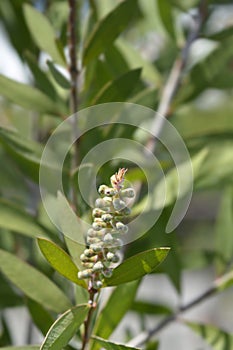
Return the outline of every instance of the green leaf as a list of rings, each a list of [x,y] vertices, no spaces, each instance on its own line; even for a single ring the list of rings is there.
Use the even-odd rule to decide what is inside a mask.
[[[109,82],[105,85],[103,87],[99,92],[92,102],[92,104],[97,104],[111,102],[125,101],[131,94],[139,80],[141,72],[141,68],[133,70],[132,70],[124,74],[118,78],[114,80]]]
[[[45,237],[49,237],[49,233],[39,224],[35,218],[24,211],[19,207],[12,203],[4,199],[0,199],[0,227],[6,229],[11,230],[18,233],[34,238],[40,236]]]
[[[70,302],[61,290],[46,276],[31,266],[21,260],[14,255],[5,251],[0,250],[0,271],[14,284],[20,289],[30,298],[34,300],[42,305],[46,308],[58,313],[62,312],[71,306]]]
[[[53,77],[58,84],[60,86],[65,89],[70,89],[71,87],[70,83],[67,79],[56,67],[53,62],[48,60],[47,63],[48,66]]]
[[[52,83],[44,71],[42,71],[37,60],[36,56],[34,56],[31,52],[27,51],[24,55],[24,56],[29,67],[34,77],[36,86],[43,92],[53,100],[57,99],[58,97],[56,92]]]
[[[48,311],[44,309],[41,305],[30,299],[28,299],[27,302],[27,306],[31,316],[34,323],[37,327],[42,333],[45,336],[51,326],[54,322],[54,320],[53,318]]]
[[[44,113],[61,114],[55,102],[45,95],[44,93],[32,86],[22,83],[16,81],[6,77],[0,73],[0,94],[14,103],[19,105],[27,109]]]
[[[157,4],[159,13],[160,14],[160,18],[163,24],[165,29],[172,39],[175,39],[175,31],[173,21],[172,10],[172,6],[170,2],[170,0],[157,0]]]
[[[139,284],[138,280],[133,282],[124,284],[117,286],[110,296],[106,305],[99,315],[98,320],[97,318],[93,332],[94,336],[95,335],[105,338],[105,339],[109,337],[118,325],[125,314],[131,306],[136,294]],[[96,350],[100,348],[98,344],[94,342],[91,347],[91,350]]]
[[[129,24],[131,20],[135,18],[138,12],[137,6],[137,2],[134,0],[127,0],[122,2],[112,11],[104,18],[97,24],[87,41],[84,50],[84,56],[83,60],[85,66],[91,60],[96,57],[101,53],[104,52],[125,29]]]
[[[21,305],[23,302],[21,297],[15,293],[15,292],[8,282],[2,277],[4,276],[0,275],[0,287],[1,285],[0,292],[0,309],[3,309],[9,307],[13,307]],[[0,342],[0,347],[1,345],[1,340]],[[1,339],[1,334],[0,337]]]
[[[39,345],[25,345],[23,346],[13,346],[1,347],[1,350],[38,350],[40,349]]]
[[[154,193],[151,199],[152,206],[156,209],[164,208],[164,206],[167,206],[175,202],[176,198],[181,198],[186,195],[190,189],[190,186],[192,186],[192,183],[186,174],[190,174],[190,163],[191,161],[194,179],[197,178],[206,159],[208,154],[208,149],[203,149],[192,157],[192,159],[185,162],[176,166],[167,172],[165,177],[166,189],[166,197],[164,201],[164,179],[158,182],[158,184],[155,189]],[[178,174],[178,168],[183,180],[179,180]]]
[[[221,261],[217,260],[216,262],[219,274],[223,273],[226,269],[232,259],[233,253],[233,237],[232,233],[233,221],[233,191],[232,187],[226,187],[223,193],[223,195],[216,224],[215,235],[215,242],[216,250],[221,257]]]
[[[56,42],[55,34],[52,26],[46,17],[42,13],[38,11],[33,7],[27,4],[24,4],[24,13],[27,25],[33,38],[40,49],[46,52],[51,56],[53,60],[62,65],[64,65],[65,61],[64,57],[61,53]]]
[[[79,305],[75,307],[68,310],[58,318],[49,330],[43,343],[40,348],[40,350],[59,350],[63,348],[72,338],[77,331],[80,326],[84,321],[90,307],[86,304],[82,305]]]
[[[104,281],[105,286],[112,286],[117,285],[139,279],[147,274],[151,273],[166,257],[170,249],[171,248],[155,248],[143,252],[133,256],[124,261],[124,262],[115,268],[112,277]]]
[[[128,350],[132,349],[139,350],[139,348],[132,347],[123,345],[118,343],[112,342],[108,340],[95,336],[90,337],[94,340],[94,343],[96,343],[100,345],[102,347],[108,350]]]
[[[77,275],[79,271],[79,270],[70,257],[66,252],[57,245],[50,241],[46,239],[39,238],[38,240],[38,244],[43,255],[53,268],[66,278],[75,283],[83,287],[83,288],[87,288],[87,287],[86,283],[82,280],[78,279]]]
[[[172,313],[172,310],[171,310],[166,306],[158,304],[151,303],[143,301],[136,301],[132,303],[131,310],[141,314],[145,314],[158,315],[163,314],[168,315]]]
[[[81,245],[85,246],[84,235],[86,231],[82,232],[82,227],[76,215],[72,209],[69,203],[63,194],[59,191],[57,196],[58,200],[58,211],[59,223],[61,230],[65,236],[77,242]]]
[[[162,79],[159,72],[154,65],[147,60],[145,60],[137,50],[128,42],[122,38],[119,38],[116,42],[116,47],[123,56],[129,67],[129,69],[135,69],[139,67],[142,67],[142,73],[141,75],[144,80],[149,82],[156,86],[160,85]]]
[[[198,324],[189,322],[185,323],[195,332],[206,341],[206,343],[210,345],[211,346],[213,350],[231,350],[233,346],[233,334],[228,333],[211,325]]]

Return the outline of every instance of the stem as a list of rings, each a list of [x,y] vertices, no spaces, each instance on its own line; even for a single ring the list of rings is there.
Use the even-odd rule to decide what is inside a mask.
[[[75,140],[73,152],[71,160],[71,175],[77,167],[79,163],[79,145],[78,136],[77,117],[75,113],[77,113],[79,104],[78,95],[78,87],[79,71],[77,66],[76,43],[76,25],[75,27],[76,19],[76,0],[68,0],[69,6],[68,31],[68,36],[69,58],[70,62],[69,66],[69,70],[71,82],[70,99],[70,110],[73,115],[71,119],[72,135],[72,140],[76,139]],[[77,198],[75,189],[72,185],[71,192],[71,199],[74,207],[77,211]]]
[[[94,297],[97,291],[96,290],[92,288],[92,283],[90,280],[89,285],[89,303],[90,303],[92,307],[90,308],[86,319],[84,322],[84,333],[83,337],[82,346],[81,350],[85,350],[86,346],[87,345],[89,341],[89,337],[91,321],[92,315],[94,311],[96,306],[94,301]]]
[[[194,299],[190,302],[185,305],[180,307],[178,311],[164,319],[153,329],[147,332],[143,332],[129,342],[127,345],[134,346],[141,346],[149,341],[152,337],[156,335],[163,329],[172,322],[178,319],[181,314],[195,306],[206,300],[210,297],[227,288],[227,286],[232,284],[233,280],[233,272],[228,272],[218,279],[214,281],[213,285],[206,291],[198,297]]]
[[[148,140],[146,147],[152,152],[155,150],[157,141],[160,135],[163,128],[165,122],[165,118],[169,116],[172,101],[176,93],[179,88],[182,75],[186,66],[190,48],[193,43],[199,36],[202,27],[207,17],[208,13],[208,0],[201,0],[198,9],[198,14],[195,20],[195,27],[190,33],[188,37],[185,45],[181,53],[180,57],[177,58],[174,63],[166,83],[162,92],[161,100],[159,104],[157,113],[155,118],[152,124],[152,132],[153,136]]]

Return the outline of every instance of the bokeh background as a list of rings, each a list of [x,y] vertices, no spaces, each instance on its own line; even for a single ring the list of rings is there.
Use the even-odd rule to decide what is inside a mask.
[[[233,256],[233,145],[233,6],[231,1],[209,0],[200,4],[208,5],[204,20],[197,32],[197,26],[200,22],[199,1],[191,0],[151,0],[127,1],[124,10],[104,21],[123,1],[111,0],[77,1],[77,44],[79,109],[100,103],[120,101],[136,103],[158,111],[174,63],[185,55],[184,66],[179,73],[179,79],[165,115],[181,135],[189,151],[194,171],[194,188],[192,200],[184,219],[173,233],[165,234],[165,228],[176,197],[176,175],[172,159],[162,144],[155,148],[155,154],[165,172],[168,186],[168,199],[160,219],[145,236],[127,247],[125,254],[129,256],[147,248],[164,245],[171,246],[172,251],[164,264],[153,274],[146,277],[141,284],[135,301],[118,329],[113,334],[113,338],[125,341],[146,330],[154,327],[173,310],[199,296],[210,287],[215,279],[232,270]],[[1,0],[0,5],[0,185],[0,248],[16,255],[41,270],[64,289],[68,288],[62,279],[50,269],[40,254],[34,238],[49,231],[56,235],[56,230],[45,213],[40,199],[38,181],[40,157],[47,139],[56,126],[70,114],[70,83],[67,32],[68,2],[64,0],[45,1]],[[198,324],[209,324],[217,328],[219,339],[233,333],[233,290],[230,285],[226,290],[191,309],[159,333],[160,350],[172,349],[232,349],[217,341],[211,342],[205,332],[197,334],[187,325],[186,320]],[[41,342],[42,333],[33,323],[30,307],[25,306],[25,296],[1,273],[0,278],[0,346]],[[101,130],[85,135],[80,142],[80,158],[95,145],[109,137],[125,137],[147,143],[134,129],[114,127],[107,135]],[[133,164],[124,163],[129,167],[129,179],[142,189],[139,198],[142,202],[146,192],[143,176]],[[110,161],[99,172],[99,183],[106,182],[119,164]],[[79,200],[78,205],[83,215],[88,215],[88,208]],[[106,23],[103,31],[93,35],[94,28],[101,23]],[[44,15],[43,19],[35,15],[34,10]],[[74,174],[70,182],[75,181],[78,170]],[[165,308],[160,310],[155,305],[161,305]],[[196,37],[192,39],[192,33],[197,33]],[[70,165],[70,158],[65,164]]]

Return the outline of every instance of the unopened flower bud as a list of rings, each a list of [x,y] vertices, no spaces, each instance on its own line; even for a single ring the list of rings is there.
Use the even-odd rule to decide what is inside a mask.
[[[123,190],[121,190],[120,195],[123,197],[130,198],[134,198],[135,194],[135,192],[133,188],[127,188]]]
[[[106,227],[106,223],[100,219],[95,219],[95,220],[92,224],[93,229],[97,231],[98,231]]]
[[[116,225],[116,229],[121,232],[123,233],[127,233],[128,231],[128,227],[121,222],[117,222]]]
[[[90,247],[95,253],[93,254],[101,252],[103,248],[103,243],[101,242],[97,244],[91,244]]]
[[[94,264],[93,269],[94,272],[102,271],[104,267],[104,266],[101,261],[98,261],[98,262]]]
[[[91,257],[95,255],[95,253],[93,249],[85,249],[84,251],[84,255],[87,257]]]
[[[126,203],[122,200],[118,198],[114,198],[113,201],[113,205],[115,210],[119,211],[125,208],[126,207]]]
[[[83,279],[91,277],[91,276],[93,272],[93,270],[91,269],[86,269],[88,270],[79,271],[78,273],[78,277],[79,279]]]
[[[97,243],[101,240],[97,237],[89,237],[88,235],[87,239],[87,243],[90,244]]]
[[[103,283],[100,281],[94,281],[93,284],[93,288],[98,290],[99,289],[102,287]]]
[[[95,207],[101,209],[106,210],[110,207],[111,203],[111,200],[110,203],[107,199],[106,201],[106,198],[109,199],[108,197],[105,197],[105,200],[104,198],[100,198],[96,199],[95,203]]]
[[[92,216],[96,218],[100,218],[105,212],[99,208],[94,208],[92,212]]]
[[[105,243],[111,243],[113,240],[113,238],[111,234],[109,233],[105,235],[104,240]]]
[[[103,214],[101,217],[101,219],[105,222],[110,222],[113,218],[114,217],[110,214]]]

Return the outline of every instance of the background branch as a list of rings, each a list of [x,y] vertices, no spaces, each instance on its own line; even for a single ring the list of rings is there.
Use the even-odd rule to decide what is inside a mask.
[[[71,119],[72,140],[74,139],[76,140],[74,144],[72,157],[71,158],[71,175],[79,164],[79,142],[78,138],[77,117],[76,113],[77,113],[79,105],[78,92],[78,85],[79,71],[77,65],[77,58],[76,49],[77,45],[76,30],[76,17],[77,11],[76,4],[76,0],[68,0],[69,6],[68,31],[68,36],[69,58],[69,70],[71,82],[70,99],[70,111],[73,116]],[[71,189],[71,199],[73,207],[78,212],[77,203],[77,199],[76,190],[72,184]]]
[[[180,85],[180,81],[182,77],[183,72],[186,66],[189,54],[190,48],[193,43],[199,36],[202,27],[207,17],[208,13],[208,0],[201,0],[198,9],[198,13],[194,20],[194,27],[191,31],[188,37],[185,45],[179,57],[175,61],[172,68],[166,83],[163,89],[160,102],[158,108],[157,112],[152,124],[152,134],[157,136],[152,136],[148,141],[146,147],[152,152],[154,151],[156,146],[157,140],[164,126],[165,118],[169,116],[170,109],[172,101]]]
[[[194,299],[190,302],[185,305],[180,307],[177,312],[169,316],[164,319],[154,328],[147,332],[143,332],[129,342],[127,345],[132,346],[141,346],[149,341],[152,337],[156,335],[168,325],[172,322],[176,320],[186,311],[215,295],[223,290],[233,283],[233,271],[225,274],[221,277],[216,280],[210,288],[198,297]]]

